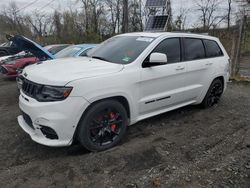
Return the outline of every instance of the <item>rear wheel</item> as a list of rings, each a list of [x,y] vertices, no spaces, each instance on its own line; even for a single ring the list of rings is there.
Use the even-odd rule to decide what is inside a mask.
[[[79,125],[78,134],[78,139],[81,144],[87,149],[91,151],[100,151],[108,149],[118,144],[124,136],[128,125],[128,119],[126,111],[122,104],[117,101],[113,100],[105,100],[107,101],[102,101],[96,104],[90,108],[84,116],[82,120]]]
[[[215,79],[212,83],[206,95],[201,104],[202,107],[206,108],[211,107],[219,102],[220,99],[222,95],[223,91],[223,84],[221,80],[219,79]]]

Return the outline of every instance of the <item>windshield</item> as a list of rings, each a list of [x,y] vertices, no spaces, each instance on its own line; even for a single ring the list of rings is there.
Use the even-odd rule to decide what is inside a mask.
[[[53,55],[54,55],[61,51],[71,45],[60,45],[52,46],[54,45],[50,45],[48,46],[43,47],[45,48]]]
[[[83,48],[76,46],[70,46],[62,50],[56,54],[55,55],[56,59],[57,58],[72,57]]]
[[[105,41],[98,47],[94,49],[89,51],[86,56],[103,60],[114,63],[121,64],[128,64],[134,61],[149,45],[155,38],[150,37],[132,36],[116,36],[118,37],[113,37]]]

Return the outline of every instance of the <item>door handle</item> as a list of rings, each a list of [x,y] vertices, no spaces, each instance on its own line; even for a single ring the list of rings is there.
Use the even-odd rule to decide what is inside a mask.
[[[209,66],[213,65],[213,63],[207,63],[204,65]]]
[[[186,68],[184,67],[177,67],[176,69],[177,71],[184,70]]]

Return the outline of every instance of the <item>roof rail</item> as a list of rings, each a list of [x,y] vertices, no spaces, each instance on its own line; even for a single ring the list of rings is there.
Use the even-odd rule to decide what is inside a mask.
[[[209,36],[209,33],[197,33],[189,31],[170,31],[173,33],[183,33],[196,34]]]

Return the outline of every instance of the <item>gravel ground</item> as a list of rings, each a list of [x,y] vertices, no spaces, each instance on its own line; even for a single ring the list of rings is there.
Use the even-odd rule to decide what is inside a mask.
[[[230,83],[227,90],[220,103],[212,108],[204,110],[196,106],[189,106],[142,121],[130,127],[125,139],[120,145],[110,150],[98,153],[91,153],[76,145],[68,148],[50,148],[34,143],[26,133],[18,126],[16,118],[19,113],[18,104],[18,95],[15,82],[0,78],[0,187],[23,187],[27,188],[42,187],[115,187],[137,188],[144,187],[219,187],[223,188],[238,187],[250,188],[250,83]]]

